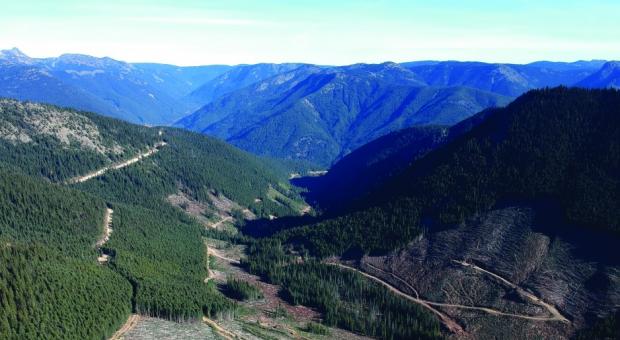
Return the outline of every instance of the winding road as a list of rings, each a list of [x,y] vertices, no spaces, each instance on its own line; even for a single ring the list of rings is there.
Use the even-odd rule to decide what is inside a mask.
[[[405,293],[383,280],[367,273],[356,268],[338,263],[325,263],[327,264],[337,266],[344,269],[354,271],[367,278],[379,283],[384,286],[389,290],[398,295],[413,302],[421,305],[439,317],[442,323],[453,333],[461,335],[467,334],[461,326],[455,321],[440,311],[431,306],[437,304],[429,301],[417,298]]]
[[[70,179],[65,182],[69,184],[73,184],[82,183],[91,179],[101,176],[110,170],[116,170],[121,169],[137,162],[145,158],[149,157],[158,152],[161,147],[162,147],[168,144],[162,141],[157,143],[151,148],[147,151],[136,156],[128,160],[119,163],[113,164],[92,172],[82,176],[78,176]]]
[[[338,263],[325,263],[327,264],[337,266],[344,269],[354,271],[384,286],[392,292],[413,302],[423,306],[438,316],[444,325],[452,332],[456,334],[466,334],[462,327],[456,322],[446,315],[433,307],[440,307],[473,310],[484,312],[493,315],[519,318],[528,320],[539,321],[558,321],[566,323],[571,323],[555,307],[543,301],[536,296],[524,290],[515,284],[498,275],[471,264],[462,261],[452,260],[454,262],[492,276],[510,287],[515,289],[518,293],[524,296],[536,304],[546,309],[552,316],[535,316],[503,312],[492,308],[445,303],[431,301],[419,298],[419,295],[415,297],[403,292],[389,283],[379,278],[368,273],[353,267]],[[369,267],[390,275],[403,282],[417,294],[417,290],[401,278],[392,273],[386,272],[368,263]]]
[[[542,299],[504,278],[494,273],[479,267],[474,264],[465,262],[466,261],[451,260],[453,262],[461,265],[489,275],[506,285],[516,290],[518,294],[528,299],[533,303],[545,308],[552,316],[547,318],[537,317],[531,317],[502,313],[502,315],[507,315],[529,319],[533,320],[548,321],[560,321],[566,323],[570,323],[570,321],[559,312],[556,307],[543,301]]]

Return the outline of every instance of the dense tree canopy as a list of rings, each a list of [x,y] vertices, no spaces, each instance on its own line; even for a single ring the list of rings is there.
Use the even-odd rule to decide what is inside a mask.
[[[503,201],[527,201],[549,200],[560,205],[567,222],[580,226],[616,232],[620,231],[620,94],[617,90],[592,90],[558,88],[532,91],[521,97],[507,107],[490,112],[486,120],[461,137],[424,157],[370,195],[351,212],[309,226],[288,231],[280,235],[283,239],[301,242],[320,255],[341,254],[349,250],[359,249],[365,252],[385,252],[406,244],[427,228],[458,223]]]

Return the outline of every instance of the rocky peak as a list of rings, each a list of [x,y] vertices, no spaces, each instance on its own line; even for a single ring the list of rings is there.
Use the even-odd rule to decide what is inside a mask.
[[[0,53],[0,60],[6,61],[14,63],[23,63],[28,64],[32,63],[32,59],[20,50],[17,48],[13,48],[11,49],[5,50],[1,50]]]

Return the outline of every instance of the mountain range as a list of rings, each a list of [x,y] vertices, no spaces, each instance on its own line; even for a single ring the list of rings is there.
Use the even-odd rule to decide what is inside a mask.
[[[180,121],[175,125],[224,139],[241,148],[259,154],[280,158],[304,159],[322,165],[328,164],[369,141],[397,129],[415,125],[453,124],[487,107],[500,106],[510,102],[508,97],[468,87],[439,87],[427,86],[416,74],[399,64],[386,63],[377,65],[356,65],[343,67],[321,68],[309,66],[278,75],[222,97]]]
[[[491,64],[476,62],[430,62],[390,63],[375,65],[362,64],[340,67],[318,67],[306,65],[290,72],[286,72],[220,97],[191,115],[179,121],[174,125],[219,137],[252,152],[279,158],[303,159],[325,166],[373,139],[402,128],[417,125],[452,125],[488,107],[502,106],[517,96],[533,88],[578,84],[589,87],[612,87],[617,76],[613,71],[617,66],[612,62],[596,61],[567,63],[551,62],[538,62],[525,65],[505,64]],[[597,82],[588,79],[601,72],[607,76]]]
[[[229,67],[220,65],[193,67],[182,67],[152,64],[131,64],[107,58],[98,58],[85,55],[66,54],[56,58],[30,58],[17,49],[0,51],[0,96],[23,100],[30,100],[72,107],[96,112],[131,122],[147,125],[166,125],[190,113],[196,108],[183,98],[203,83],[225,71]]]
[[[89,110],[143,125],[172,125],[221,138],[245,150],[269,157],[307,161],[321,167],[326,167],[362,145],[376,138],[406,127],[426,125],[452,125],[486,108],[505,105],[517,96],[531,89],[561,85],[595,88],[618,87],[618,63],[599,60],[571,62],[536,62],[528,64],[493,64],[477,62],[433,61],[402,63],[362,64],[339,67],[303,64],[214,65],[190,67],[155,64],[131,64],[107,58],[98,58],[81,55],[64,55],[57,58],[31,58],[16,49],[0,51],[0,96],[19,99],[45,102]]]
[[[616,62],[538,63],[523,66],[446,62],[363,64],[336,67],[301,64],[224,66],[184,68],[169,65],[124,63],[105,58],[69,55],[51,59],[32,59],[14,50],[1,53],[2,92],[44,101],[61,100],[71,108],[0,98],[0,337],[11,339],[33,338],[98,339],[110,337],[133,312],[151,323],[167,320],[198,327],[200,319],[228,337],[294,338],[303,336],[347,339],[361,335],[387,339],[492,338],[592,338],[591,334],[618,334],[615,318],[620,300],[618,243],[620,192],[620,91],[596,87],[616,87]],[[161,112],[171,109],[163,103],[206,101],[199,111],[176,121],[203,127],[198,133],[171,127],[145,127],[79,110],[79,105],[118,110],[112,115],[141,122],[162,117],[141,107],[144,91],[167,99],[157,103]],[[253,155],[205,134],[212,134],[259,154],[281,158],[309,160],[331,169],[323,176],[293,180],[306,190],[289,185],[287,163]],[[583,89],[563,87],[528,90],[529,86],[563,83],[575,78]],[[312,209],[301,200],[302,194],[318,209]]]

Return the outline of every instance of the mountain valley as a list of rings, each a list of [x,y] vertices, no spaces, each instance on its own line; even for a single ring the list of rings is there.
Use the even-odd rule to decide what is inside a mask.
[[[0,130],[0,339],[150,339],[154,338],[213,339],[601,339],[617,337],[620,299],[620,258],[615,250],[620,238],[620,96],[616,61],[538,62],[523,65],[444,61],[333,66],[299,63],[181,67],[161,64],[131,63],[82,55],[63,55],[57,58],[31,58],[15,49],[0,52]]]

